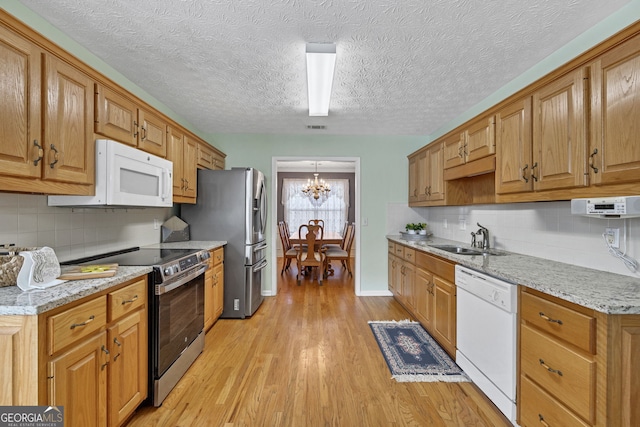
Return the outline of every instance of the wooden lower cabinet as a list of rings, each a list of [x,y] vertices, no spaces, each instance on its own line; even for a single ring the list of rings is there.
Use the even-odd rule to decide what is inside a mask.
[[[0,372],[3,382],[0,392],[0,405],[48,405],[64,407],[65,427],[106,426],[113,427],[122,426],[147,396],[148,376],[147,278],[144,276],[121,284],[92,296],[48,311],[37,316],[0,315]]]
[[[205,273],[205,292],[204,296],[205,302],[205,312],[204,331],[209,330],[221,315],[224,307],[224,247],[220,247],[210,251],[209,267]]]
[[[456,344],[456,288],[454,284],[434,275],[433,282],[433,312],[434,310],[433,323],[430,332],[434,337],[442,346],[448,354],[455,358]]]
[[[423,325],[426,329],[432,329],[433,325],[434,297],[435,294],[434,289],[433,275],[432,273],[421,268],[416,268],[415,275],[415,289],[416,295],[415,314],[417,318]]]
[[[640,426],[640,406],[637,401],[640,395],[640,315],[608,315],[520,286],[520,300],[519,361],[520,371],[518,400],[519,422],[520,426]]]
[[[389,288],[397,300],[416,318],[451,357],[455,359],[456,339],[456,289],[454,284],[455,264],[438,257],[422,252],[411,247],[388,241],[389,281]]]
[[[147,320],[144,310],[139,310],[116,322],[108,331],[109,354],[110,360],[108,380],[108,423],[109,427],[121,425],[127,419],[146,397],[148,380],[147,368],[148,352],[146,344],[147,340]]]
[[[82,341],[69,350],[51,360],[48,365],[49,397],[46,404],[64,407],[65,427],[107,426],[107,376],[109,361],[109,356],[107,348],[107,335],[104,331],[96,335]]]

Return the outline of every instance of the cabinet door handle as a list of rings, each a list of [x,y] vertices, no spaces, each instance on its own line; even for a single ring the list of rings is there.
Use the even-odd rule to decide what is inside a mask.
[[[127,304],[132,303],[138,299],[138,295],[134,295],[133,298],[132,298],[128,300],[124,300],[122,301],[122,305],[123,305]]]
[[[538,414],[539,420],[540,423],[545,427],[550,427],[550,425],[545,421],[543,416],[540,414]]]
[[[459,154],[459,157],[462,158],[463,158],[463,147],[464,146],[460,145],[458,150]]]
[[[38,149],[38,158],[33,161],[34,166],[37,166],[39,162],[39,161],[43,159],[44,153],[42,146],[40,145],[39,144],[37,140],[34,140],[33,142],[35,147],[39,148]]]
[[[58,155],[58,151],[54,145],[55,144],[51,144],[50,147],[54,152],[54,160],[51,164],[50,162],[50,168],[52,168],[53,169],[55,164],[58,163],[59,159]]]
[[[563,375],[562,371],[554,369],[547,365],[545,363],[543,359],[539,359],[539,361],[540,365],[548,371],[548,372],[556,374],[560,376],[564,376]]]
[[[526,184],[527,182],[528,184],[529,180],[526,176],[525,173],[528,168],[528,164],[524,164],[526,165],[522,168],[522,177]]]
[[[532,165],[531,174],[531,178],[533,178],[533,180],[537,182],[539,178],[534,175],[534,170],[538,167],[538,163],[536,162]]]
[[[101,347],[101,352],[102,350],[105,354],[109,355],[110,353],[108,349],[103,345]]]
[[[133,136],[135,138],[137,138],[138,134],[139,134],[138,129],[139,126],[138,122],[134,120],[134,122],[133,122],[135,130]]]
[[[598,169],[594,164],[595,160],[594,156],[598,153],[597,147],[590,155],[590,159],[589,166],[593,169],[594,173],[598,173]]]
[[[563,323],[561,320],[557,319],[553,319],[549,317],[542,312],[539,312],[539,316],[543,319],[547,321],[552,323],[556,323],[560,325],[563,325]]]
[[[117,346],[121,346],[122,345],[118,340],[117,338],[114,338],[114,342]]]
[[[113,361],[116,362],[118,357],[122,354],[119,353],[115,355]]]
[[[147,129],[143,126],[145,125],[141,126],[142,131],[143,131],[141,139],[143,142],[147,137]]]
[[[95,318],[94,314],[93,316],[92,314],[88,319],[81,323],[75,323],[70,326],[70,329],[74,329],[77,327],[85,326],[89,323],[93,321]]]

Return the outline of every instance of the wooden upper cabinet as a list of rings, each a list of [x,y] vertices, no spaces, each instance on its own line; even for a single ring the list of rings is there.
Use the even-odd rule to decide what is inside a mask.
[[[173,162],[173,193],[174,197],[183,195],[184,183],[184,177],[182,168],[184,155],[183,149],[184,139],[184,134],[173,127],[169,127],[167,134],[168,155],[167,159]]]
[[[416,162],[417,188],[417,201],[425,201],[429,199],[428,194],[429,190],[430,172],[428,167],[429,145],[427,148],[419,152]]]
[[[533,181],[530,177],[532,162],[531,97],[528,96],[507,106],[498,112],[496,116],[496,143],[497,147],[496,158],[496,193],[500,194],[529,191],[533,190]]]
[[[431,202],[444,201],[445,195],[444,179],[443,175],[444,157],[443,142],[436,142],[430,144],[427,151],[424,162],[424,169],[426,169],[422,175],[425,180],[425,191],[427,196],[426,200],[429,201],[429,205],[434,205]]]
[[[430,144],[413,155],[409,158],[409,186],[410,190],[409,199],[409,203],[413,206],[430,206],[443,203],[445,194],[444,187],[443,166],[444,162],[443,157],[443,142],[439,141]]]
[[[96,84],[95,91],[95,102],[96,106],[95,117],[95,132],[109,138],[141,149],[152,154],[162,157],[167,157],[167,144],[166,140],[167,130],[167,122],[157,114],[148,109],[140,107],[123,93],[100,84]]]
[[[534,92],[533,97],[533,163],[530,169],[530,174],[535,190],[546,190],[587,186],[586,171],[586,117],[585,98],[587,71],[584,67],[555,80]]]
[[[177,128],[169,126],[167,132],[168,154],[167,158],[173,162],[173,188],[174,202],[179,203],[195,203],[197,183],[197,144],[196,140],[182,132]]]
[[[217,170],[224,170],[225,166],[225,157],[214,149],[213,147],[204,141],[198,140],[197,147],[197,167],[204,169]]]
[[[597,185],[636,182],[640,181],[640,109],[640,36],[635,36],[621,45],[605,53],[592,64],[591,97],[591,107],[592,111],[591,132],[592,138],[588,161],[592,183]]]
[[[95,132],[122,143],[136,147],[138,134],[137,123],[137,107],[135,103],[121,93],[99,84],[96,84],[95,103],[96,107],[95,112]]]
[[[408,171],[409,191],[408,198],[409,204],[415,203],[419,201],[419,190],[418,161],[419,153],[410,157],[408,163]]]
[[[94,81],[88,76],[74,67],[51,55],[45,55],[44,136],[43,140],[44,156],[43,179],[82,184],[93,184],[95,179],[94,173],[95,165],[95,144],[93,144],[94,95]]]
[[[186,187],[184,191],[184,196],[192,198],[195,203],[197,187],[197,140],[185,134],[184,144],[183,171],[186,183]]]
[[[148,110],[142,109],[138,109],[138,118],[140,126],[138,141],[138,147],[147,152],[154,154],[163,158],[167,156],[167,146],[166,142],[167,128],[167,124],[157,115]]]
[[[41,135],[41,59],[42,51],[28,41],[4,27],[0,26],[0,75],[3,79],[0,83],[0,169],[3,175],[40,178],[42,170],[42,158],[43,154]]]
[[[444,138],[443,142],[444,158],[444,169],[446,169],[464,164],[465,163],[464,146],[464,133],[456,133]]]
[[[465,163],[489,156],[495,153],[495,118],[492,114],[491,116],[482,118],[470,124],[464,132],[464,148],[463,153],[465,157]]]
[[[481,118],[471,123],[460,133],[456,133],[444,139],[444,169],[455,167],[485,157],[489,156],[495,153],[495,132],[494,127],[495,119],[493,115]]]

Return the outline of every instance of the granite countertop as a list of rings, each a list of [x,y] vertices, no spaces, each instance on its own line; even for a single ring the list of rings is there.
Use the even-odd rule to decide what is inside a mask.
[[[87,280],[68,281],[56,286],[43,290],[22,291],[19,287],[15,286],[0,288],[0,315],[36,315],[79,299],[89,295],[103,291],[124,282],[147,274],[153,270],[151,266],[119,266],[116,275],[112,277]],[[226,245],[227,241],[186,241],[182,242],[161,243],[145,246],[145,248],[192,249],[198,249],[211,250]]]
[[[152,271],[152,267],[131,267],[119,266],[115,277],[68,281],[44,290],[22,291],[19,287],[15,286],[0,288],[0,315],[36,315],[66,304],[95,293],[100,292],[127,281],[147,274]]]
[[[211,250],[225,245],[228,243],[225,241],[199,241],[189,240],[191,241],[172,242],[164,243],[160,243],[144,246],[146,248],[173,249],[196,249]]]
[[[640,279],[632,277],[515,253],[502,251],[507,255],[501,256],[480,256],[458,255],[428,246],[432,244],[449,244],[470,247],[469,245],[454,241],[433,237],[425,241],[409,241],[401,239],[401,235],[388,235],[387,238],[391,241],[415,248],[424,252],[433,254],[470,268],[504,280],[523,285],[550,295],[608,314],[640,314]]]

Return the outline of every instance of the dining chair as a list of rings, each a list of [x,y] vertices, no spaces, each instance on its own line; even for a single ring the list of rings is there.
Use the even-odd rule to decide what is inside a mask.
[[[309,268],[315,271],[320,285],[322,285],[322,281],[325,273],[326,261],[325,249],[323,247],[323,235],[324,237],[323,227],[316,225],[310,225],[304,224],[299,227],[298,236],[305,236],[306,248],[302,245],[296,247],[297,274],[296,277],[298,286],[301,284],[301,277],[302,273],[305,269]]]
[[[278,221],[278,229],[282,245],[283,251],[283,260],[281,272],[281,276],[290,266],[291,260],[296,258],[296,249],[292,246],[288,237],[287,226],[284,221]]]
[[[355,225],[351,224],[347,226],[347,230],[344,237],[345,244],[343,248],[327,248],[326,251],[327,275],[334,275],[334,270],[331,266],[331,262],[339,260],[342,262],[343,267],[346,267],[350,277],[353,276],[351,269],[351,248],[353,243],[355,232]]]
[[[324,245],[327,249],[331,248],[338,249],[344,249],[346,233],[349,224],[348,221],[345,221],[343,228],[340,235],[342,236],[342,240],[339,244],[333,243],[328,243]]]
[[[323,220],[321,219],[311,219],[308,224],[311,225],[319,225],[324,229],[325,224]]]

